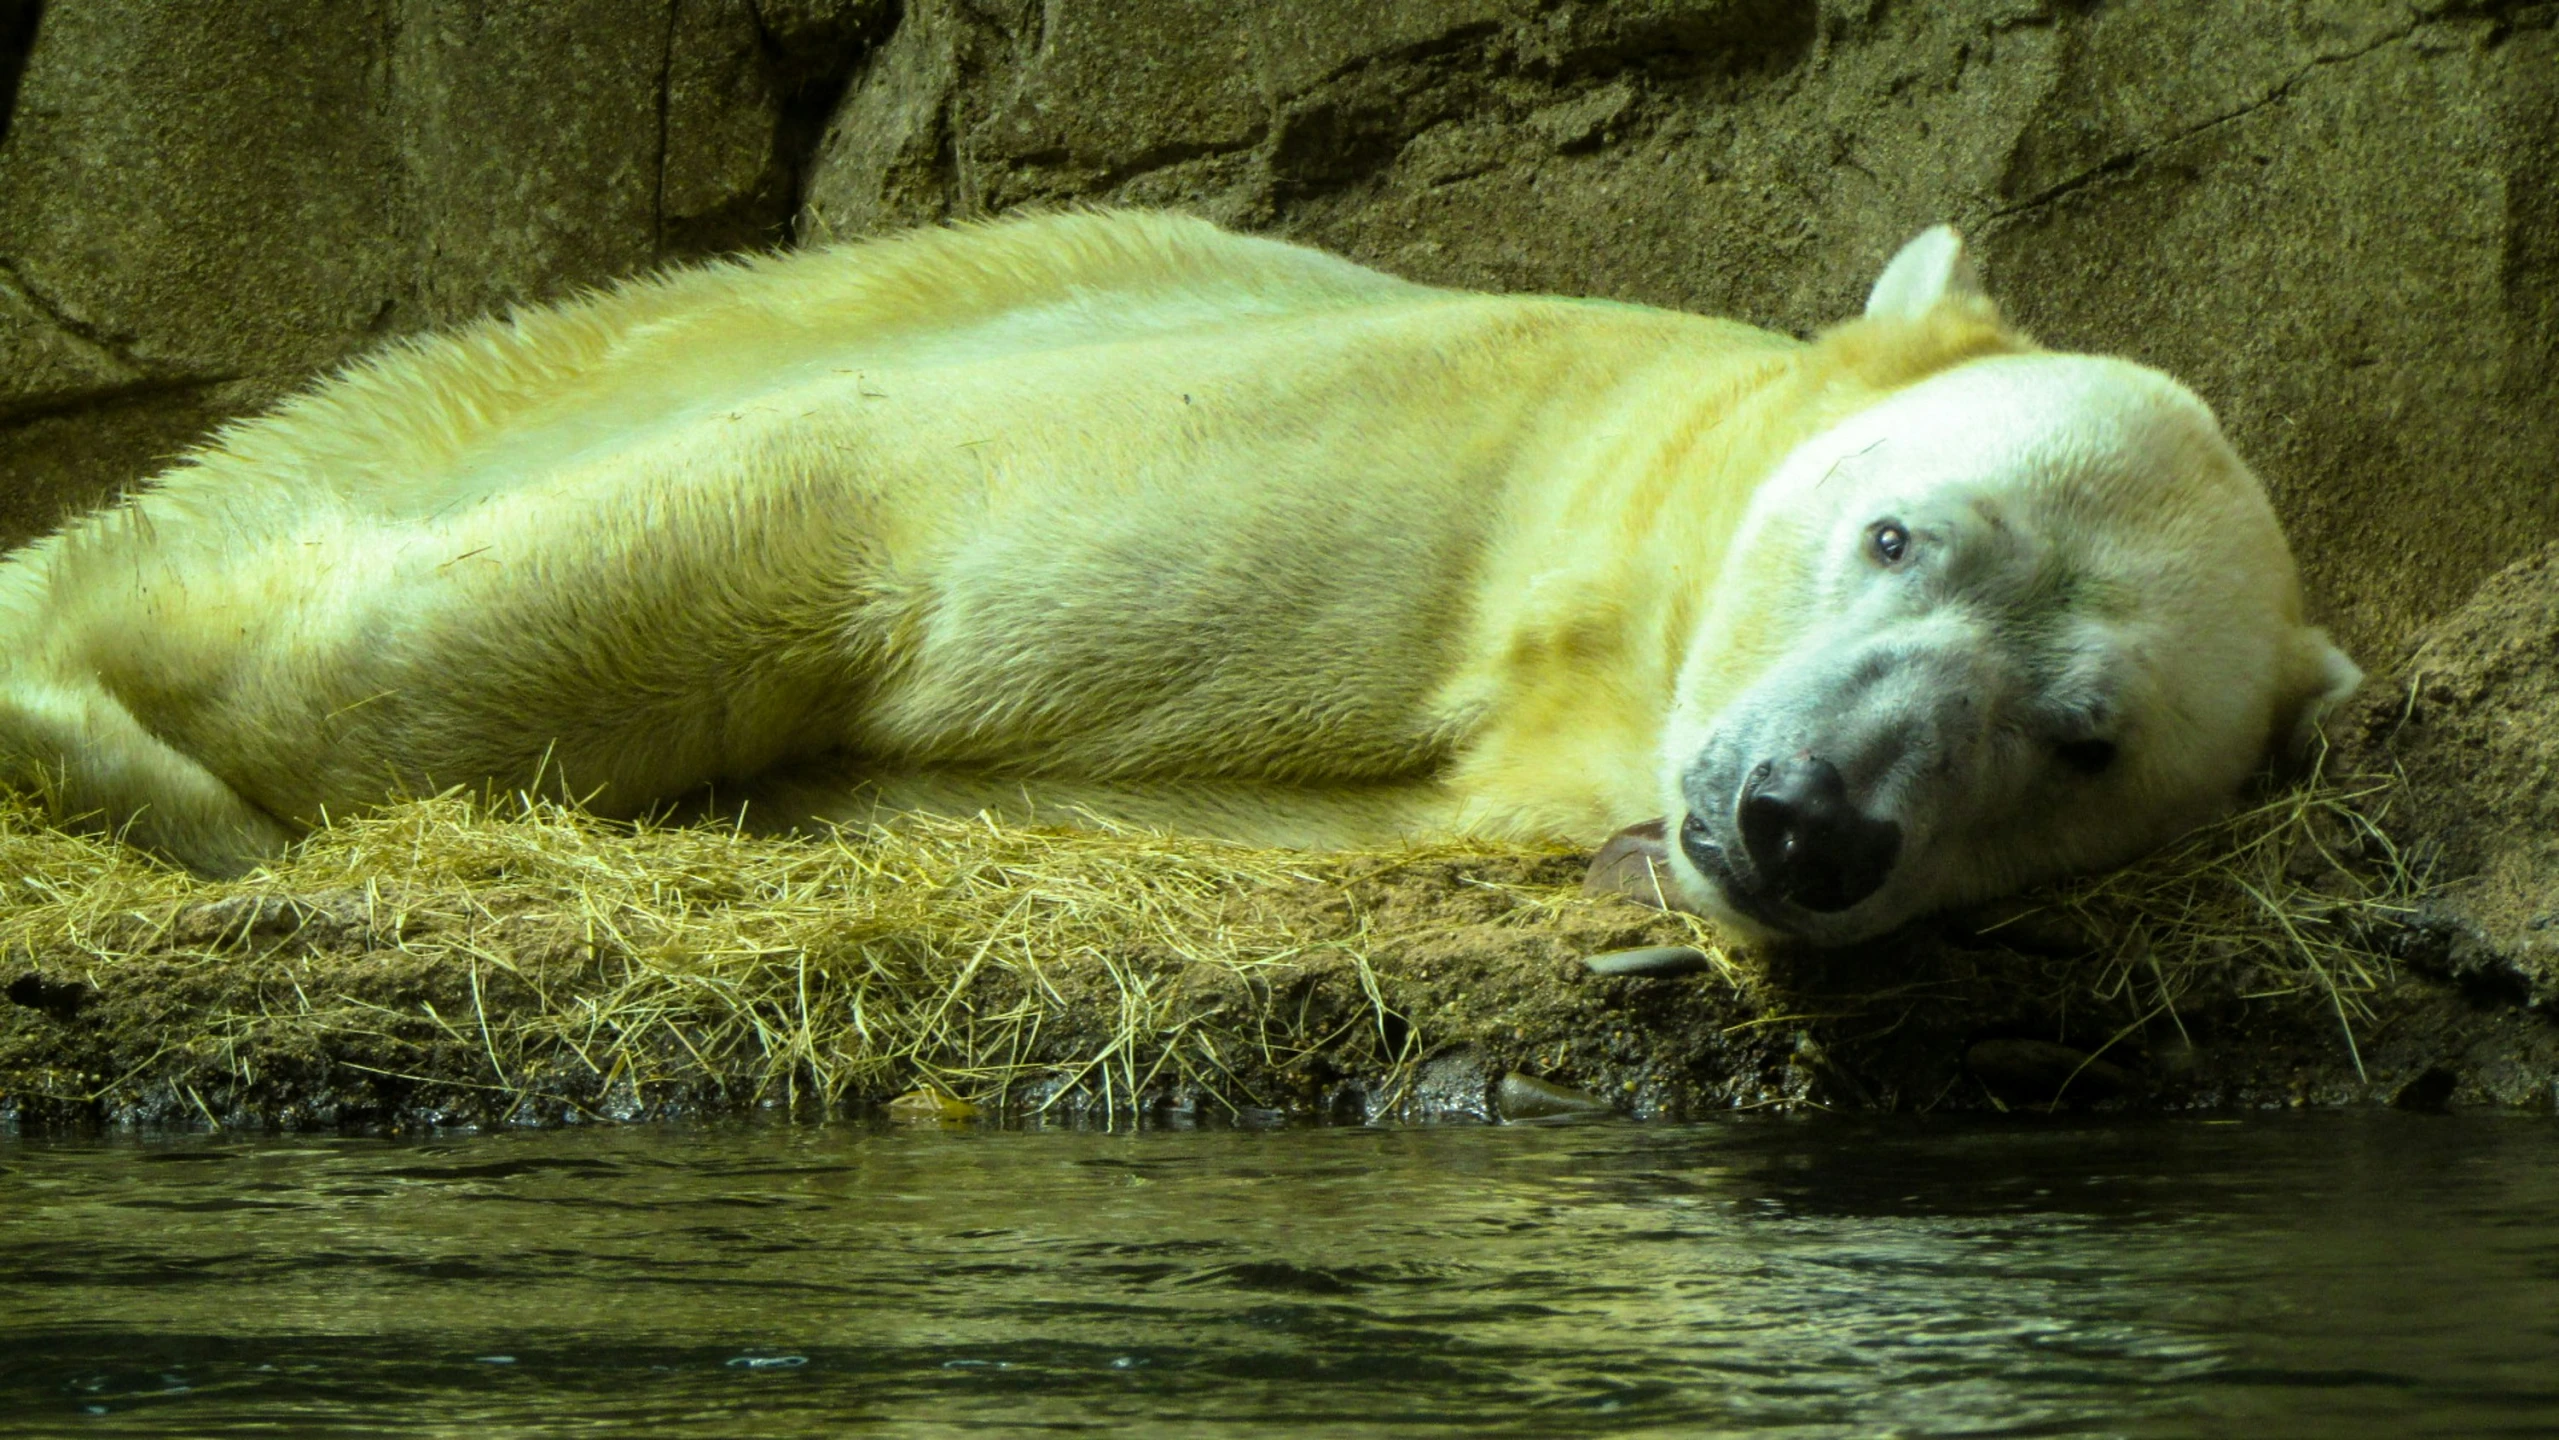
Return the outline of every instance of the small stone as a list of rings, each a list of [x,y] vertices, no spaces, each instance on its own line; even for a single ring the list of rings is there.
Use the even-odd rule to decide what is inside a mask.
[[[1406,1118],[1431,1122],[1470,1121],[1482,1122],[1494,1117],[1489,1097],[1491,1081],[1481,1057],[1470,1049],[1433,1057],[1422,1065],[1406,1105]]]
[[[1584,962],[1593,974],[1603,976],[1666,977],[1699,973],[1713,968],[1711,960],[1702,950],[1687,946],[1654,946],[1614,951],[1586,957]]]
[[[1623,828],[1608,840],[1592,860],[1581,890],[1587,896],[1617,895],[1654,908],[1667,908],[1667,823],[1656,819]]]
[[[1613,1108],[1608,1100],[1590,1092],[1535,1078],[1512,1070],[1502,1078],[1496,1092],[1496,1107],[1502,1119],[1515,1121],[1569,1115],[1609,1113]]]

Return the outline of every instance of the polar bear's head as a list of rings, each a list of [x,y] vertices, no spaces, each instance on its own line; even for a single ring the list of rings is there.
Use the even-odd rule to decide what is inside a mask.
[[[2317,715],[2352,691],[2360,673],[2304,616],[2295,568],[2264,492],[2198,398],[2163,374],[2125,361],[2018,348],[1961,362],[1886,393],[1795,448],[1756,493],[1684,665],[1663,756],[1670,880],[1688,904],[1747,933],[1837,944],[1877,934],[1917,915],[2065,873],[2123,862],[2228,809],[2257,770],[2308,745]],[[1876,285],[1861,326],[1921,325],[1951,307],[1989,313],[1954,232],[1940,228],[1905,246]]]

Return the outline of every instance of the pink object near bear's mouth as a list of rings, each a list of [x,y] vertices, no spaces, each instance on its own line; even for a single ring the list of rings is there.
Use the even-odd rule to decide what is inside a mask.
[[[1623,828],[1604,843],[1591,862],[1581,889],[1584,895],[1619,895],[1658,909],[1680,909],[1672,897],[1674,883],[1667,855],[1668,829],[1666,821],[1655,819]]]

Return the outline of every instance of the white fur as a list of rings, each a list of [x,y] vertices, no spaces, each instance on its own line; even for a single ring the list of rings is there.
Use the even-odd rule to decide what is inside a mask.
[[[1941,224],[1919,234],[1894,255],[1871,289],[1863,314],[1874,319],[1915,319],[1947,301],[1980,298],[1984,292],[1976,264],[1953,226]]]

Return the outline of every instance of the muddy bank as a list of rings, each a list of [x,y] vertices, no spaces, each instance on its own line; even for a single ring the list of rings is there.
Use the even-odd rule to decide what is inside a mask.
[[[1484,851],[1326,858],[953,824],[811,846],[702,831],[630,832],[551,812],[498,821],[441,801],[325,833],[277,873],[208,885],[14,816],[0,837],[15,885],[0,923],[10,949],[0,983],[0,1115],[12,1122],[324,1127],[613,1121],[776,1108],[807,1114],[862,1111],[926,1089],[998,1117],[1225,1122],[1491,1119],[1593,1109],[1661,1119],[1766,1107],[1938,1110],[2387,1104],[2548,1106],[2559,1071],[2559,1026],[2444,964],[2422,914],[2316,856],[2355,837],[2341,810],[2279,809],[2135,871],[1846,953],[1757,955],[1724,950],[1693,920],[1578,892],[1582,857]],[[1648,945],[1696,948],[1692,974],[1597,976],[1585,958]],[[2248,894],[2279,902],[2251,923]],[[2288,952],[2285,926],[2317,942]]]

